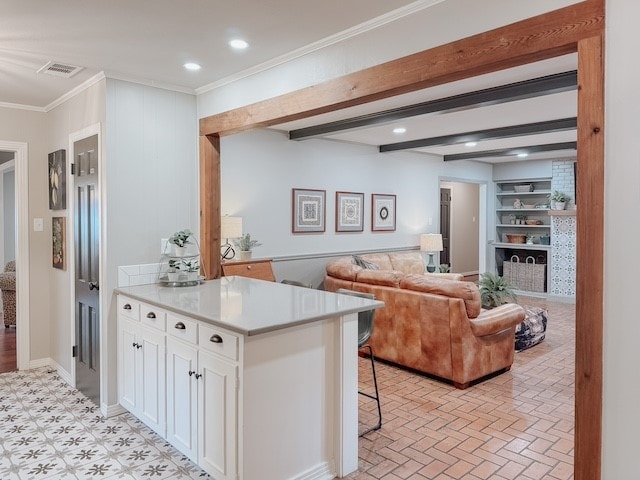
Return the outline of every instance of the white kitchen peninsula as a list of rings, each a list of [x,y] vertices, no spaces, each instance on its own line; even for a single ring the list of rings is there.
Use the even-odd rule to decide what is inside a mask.
[[[118,289],[118,382],[120,403],[217,479],[272,480],[295,479],[327,479],[344,476],[357,469],[357,312],[383,307],[383,302],[234,276],[210,281],[195,287],[171,288],[154,284]]]

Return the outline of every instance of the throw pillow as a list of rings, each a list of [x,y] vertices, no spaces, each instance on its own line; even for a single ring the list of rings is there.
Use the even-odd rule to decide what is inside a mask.
[[[364,269],[375,270],[379,270],[379,266],[371,262],[369,262],[365,260],[361,257],[357,255],[353,255],[353,259],[354,263]]]

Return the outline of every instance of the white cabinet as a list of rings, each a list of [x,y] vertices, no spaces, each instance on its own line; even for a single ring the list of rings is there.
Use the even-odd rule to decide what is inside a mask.
[[[120,403],[139,418],[160,435],[165,436],[165,334],[155,329],[143,326],[140,322],[122,316],[119,320],[119,359],[118,363],[120,390]]]

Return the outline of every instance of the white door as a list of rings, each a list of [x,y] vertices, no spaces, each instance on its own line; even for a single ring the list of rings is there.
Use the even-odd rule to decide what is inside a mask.
[[[216,479],[221,480],[236,479],[237,461],[236,455],[237,449],[237,367],[226,362],[210,354],[200,351],[198,358],[198,373],[203,376],[198,378],[198,424],[199,428],[198,441],[198,462],[201,467]]]
[[[197,462],[197,451],[196,447],[197,435],[197,351],[195,347],[169,337],[167,341],[167,440],[180,451],[195,462]]]
[[[136,366],[137,346],[137,327],[136,323],[125,318],[119,317],[119,344],[118,348],[119,354],[119,388],[120,404],[125,408],[132,412],[136,412],[136,384],[137,378],[135,364]]]
[[[136,383],[139,388],[139,392],[137,396],[138,408],[138,414],[141,420],[163,437],[166,433],[165,422],[165,334],[151,329],[140,326],[139,330],[138,343],[142,346],[138,349],[139,353],[136,365],[136,373],[139,377]]]

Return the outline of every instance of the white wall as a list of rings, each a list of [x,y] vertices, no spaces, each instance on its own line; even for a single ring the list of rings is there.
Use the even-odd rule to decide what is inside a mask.
[[[71,355],[71,328],[74,309],[70,302],[70,289],[74,288],[70,274],[70,266],[73,260],[69,255],[70,245],[73,241],[73,220],[68,210],[48,210],[48,184],[45,177],[44,183],[38,187],[45,192],[43,201],[47,213],[44,221],[46,241],[45,269],[49,287],[49,300],[48,309],[50,313],[49,346],[49,357],[59,364],[66,372],[70,373],[73,359]],[[69,147],[69,135],[97,123],[101,124],[104,136],[105,114],[105,98],[106,82],[102,80],[48,112],[46,135],[48,152],[64,149],[66,153],[67,170],[71,161]],[[55,269],[51,266],[52,217],[66,217],[67,227],[67,266],[65,270]],[[67,183],[67,207],[69,204],[69,197],[74,193]],[[39,332],[32,327],[32,336],[39,337]],[[103,148],[99,161],[105,161]],[[46,171],[47,155],[44,159]]]
[[[441,182],[440,187],[451,189],[450,219],[450,251],[451,271],[455,273],[474,273],[479,271],[479,217],[480,189],[478,184],[455,182]]]
[[[108,342],[110,346],[106,366],[109,373],[107,388],[108,398],[102,398],[110,405],[116,404],[116,310],[113,290],[117,285],[117,266],[122,265],[154,263],[160,260],[160,241],[179,229],[190,228],[197,233],[199,225],[197,135],[196,102],[195,96],[107,78],[106,93],[106,134],[104,140],[106,147],[107,256],[106,260],[107,282],[101,289],[110,301],[109,311],[102,314],[103,321],[108,322]]]
[[[491,180],[491,166],[474,162],[455,162],[446,164],[438,157],[407,152],[380,154],[376,148],[324,140],[290,141],[285,134],[271,130],[259,130],[222,138],[222,214],[243,216],[243,229],[264,244],[255,250],[255,257],[270,257],[417,246],[419,233],[437,232],[439,220],[439,176],[451,176],[482,181]],[[291,212],[292,192],[294,188],[326,189],[326,232],[322,234],[291,234]],[[363,233],[335,233],[335,195],[336,191],[364,192],[365,196],[365,227]],[[395,232],[371,232],[371,193],[397,194],[397,228]],[[433,225],[427,225],[430,217]]]
[[[637,34],[637,20],[640,16],[640,3],[635,0],[607,0],[606,63],[606,113],[605,230],[605,281],[604,350],[603,479],[630,479],[638,477],[638,462],[637,437],[640,430],[640,411],[637,407],[640,396],[640,378],[637,367],[640,363],[640,351],[637,340],[640,336],[640,325],[638,321],[637,274],[640,270],[640,255],[637,247],[640,236],[640,224],[637,219],[640,208],[640,151],[637,144],[637,126],[640,115],[640,64],[635,60],[640,43]]]
[[[552,178],[552,160],[531,160],[529,161],[519,161],[500,163],[494,165],[493,172],[493,181],[542,178]]]
[[[3,269],[5,263],[15,259],[16,214],[15,209],[15,170],[12,168],[2,172],[2,206],[3,210],[2,215],[3,239],[3,257],[0,265]]]
[[[29,196],[28,205],[30,225],[34,217],[46,218],[48,213],[47,192],[47,151],[46,132],[47,128],[46,117],[44,113],[0,107],[0,139],[7,141],[26,142],[28,147]],[[28,249],[30,260],[29,280],[31,297],[29,301],[30,321],[30,356],[31,360],[49,357],[50,312],[48,303],[49,289],[50,236],[43,232],[30,231]],[[18,303],[24,300],[18,299]]]

